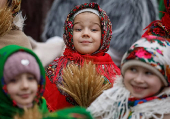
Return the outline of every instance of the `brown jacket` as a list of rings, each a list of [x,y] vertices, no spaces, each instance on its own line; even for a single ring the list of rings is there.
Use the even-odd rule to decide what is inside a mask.
[[[30,42],[28,38],[25,34],[23,34],[25,33],[20,30],[11,30],[11,31],[4,35],[5,36],[0,37],[0,49],[5,46],[14,44],[17,45],[22,46],[27,48],[32,49]]]

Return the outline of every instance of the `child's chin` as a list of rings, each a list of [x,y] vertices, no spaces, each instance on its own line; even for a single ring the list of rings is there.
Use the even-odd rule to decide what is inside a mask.
[[[17,103],[17,106],[20,108],[24,108],[22,109],[26,108],[30,108],[33,107],[33,103],[27,104],[21,104]]]
[[[146,98],[147,96],[142,95],[138,94],[131,94],[130,96],[131,98],[142,99]]]

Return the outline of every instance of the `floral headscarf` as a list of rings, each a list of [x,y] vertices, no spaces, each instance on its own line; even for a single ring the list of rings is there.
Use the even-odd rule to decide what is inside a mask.
[[[73,50],[75,50],[73,43],[73,28],[74,18],[74,14],[78,12],[80,10],[88,8],[91,8],[96,10],[99,11],[99,15],[101,22],[102,35],[101,38],[101,46],[99,50],[92,54],[95,54],[99,52],[104,52],[108,51],[110,45],[110,41],[112,36],[112,25],[110,21],[108,16],[107,16],[105,11],[101,9],[97,3],[85,3],[79,6],[76,6],[68,15],[64,25],[64,32],[63,36],[65,44],[66,44],[67,48],[69,48]]]
[[[136,65],[142,66],[148,68],[158,75],[162,80],[165,85],[166,86],[170,86],[170,53],[169,55],[170,48],[170,44],[167,40],[160,37],[154,36],[148,36],[146,37],[141,39],[132,45],[128,51],[127,51],[123,57],[122,62],[122,66],[121,70],[123,75],[124,75],[125,71],[129,66]]]
[[[68,15],[64,25],[64,32],[63,36],[65,44],[66,44],[66,48],[63,54],[64,54],[64,56],[59,58],[60,59],[54,60],[54,61],[47,69],[47,76],[51,78],[50,79],[52,78],[53,81],[51,82],[54,82],[59,79],[59,75],[61,75],[61,70],[67,65],[69,61],[73,61],[76,63],[83,63],[85,58],[87,60],[91,60],[95,63],[100,65],[98,68],[100,71],[104,73],[105,72],[106,77],[109,78],[116,74],[116,75],[120,74],[120,70],[118,68],[114,63],[111,58],[107,53],[105,53],[108,49],[110,45],[110,42],[112,34],[112,25],[105,11],[101,9],[97,3],[84,3],[84,4],[76,6]],[[99,11],[99,17],[100,17],[102,33],[101,38],[101,47],[95,52],[91,54],[88,54],[82,55],[75,50],[73,43],[73,30],[74,14],[83,9],[85,9],[86,8],[91,8],[96,10]],[[104,68],[103,67],[105,67],[105,69],[108,69],[107,73],[106,74],[106,70],[104,72],[103,70]],[[56,64],[57,64],[57,68],[53,66]],[[56,73],[57,75],[55,76],[51,76],[55,74]],[[113,78],[112,81],[110,82],[113,82]]]
[[[140,99],[134,97],[129,94],[132,93],[128,90],[124,84],[124,79],[122,76],[117,78],[112,88],[105,91],[86,109],[90,111],[94,118],[117,119],[162,119],[166,116],[165,115],[170,113],[170,107],[169,103],[170,99],[170,88],[165,86],[170,86],[170,52],[169,54],[170,48],[170,44],[167,40],[162,38],[163,37],[151,36],[147,36],[142,38],[133,44],[123,57],[121,69],[123,76],[126,70],[126,69],[132,66],[139,66],[148,68],[152,72],[157,74],[165,85],[163,86],[161,90],[154,95]]]
[[[111,23],[109,19],[104,10],[101,9],[97,3],[84,3],[84,4],[76,6],[74,8],[68,15],[64,25],[64,32],[63,36],[66,47],[64,52],[64,56],[62,56],[59,58],[57,58],[47,67],[46,72],[46,76],[47,76],[46,80],[47,83],[45,91],[44,96],[46,99],[48,107],[53,111],[60,108],[64,105],[69,102],[69,104],[76,105],[73,99],[70,99],[70,96],[58,88],[58,85],[64,85],[62,84],[63,78],[62,79],[63,68],[64,68],[70,63],[74,63],[80,66],[84,63],[85,59],[87,61],[92,61],[95,65],[96,63],[96,69],[101,75],[105,76],[108,81],[112,84],[113,84],[116,75],[120,75],[120,70],[114,63],[111,58],[109,54],[105,53],[108,49],[110,45],[110,42],[112,34],[112,28]],[[83,55],[76,51],[74,47],[73,40],[73,30],[74,14],[75,14],[79,11],[87,8],[96,9],[99,13],[99,17],[100,19],[102,32],[101,37],[101,45],[99,49],[95,52],[91,54],[85,54]],[[59,102],[63,104],[63,105],[58,105],[60,104],[56,102],[54,97],[56,96],[56,95],[61,97],[64,95],[66,99],[67,100],[61,100],[64,102]],[[53,90],[57,90],[58,91],[53,91]],[[60,93],[57,92],[60,91]],[[62,96],[59,95],[63,94],[62,95]]]
[[[164,15],[161,20],[157,20],[150,23],[150,25],[149,25],[144,29],[147,29],[146,32],[141,36],[144,37],[148,35],[152,35],[159,36],[165,38],[169,41],[170,41],[170,0],[164,0],[165,8],[166,8],[166,12],[162,12],[164,13]]]

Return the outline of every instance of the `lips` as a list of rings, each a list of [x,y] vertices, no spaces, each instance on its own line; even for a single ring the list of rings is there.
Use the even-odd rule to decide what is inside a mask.
[[[79,42],[82,43],[92,43],[89,41],[81,41],[83,42]]]
[[[133,88],[135,92],[141,92],[145,90],[146,89],[148,88],[144,87],[132,85]]]
[[[20,96],[21,98],[25,98],[24,99],[29,97],[30,95],[30,93],[26,93],[28,94],[21,94],[17,95]]]

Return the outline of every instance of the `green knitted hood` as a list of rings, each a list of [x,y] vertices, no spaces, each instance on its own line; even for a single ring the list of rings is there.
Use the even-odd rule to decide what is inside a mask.
[[[4,69],[4,65],[9,56],[10,56],[14,53],[20,51],[26,52],[32,55],[36,60],[39,66],[40,70],[41,77],[40,82],[38,85],[38,90],[36,98],[35,98],[34,102],[37,103],[42,111],[47,110],[46,106],[45,102],[46,103],[44,99],[42,99],[42,97],[45,87],[45,72],[41,62],[35,53],[31,50],[20,46],[14,45],[10,45],[5,47],[1,49],[0,50],[0,119],[12,119],[15,114],[17,113],[21,114],[23,113],[23,109],[19,108],[16,106],[14,104],[12,100],[8,94],[4,89],[6,86],[5,82],[4,81],[3,73]]]

